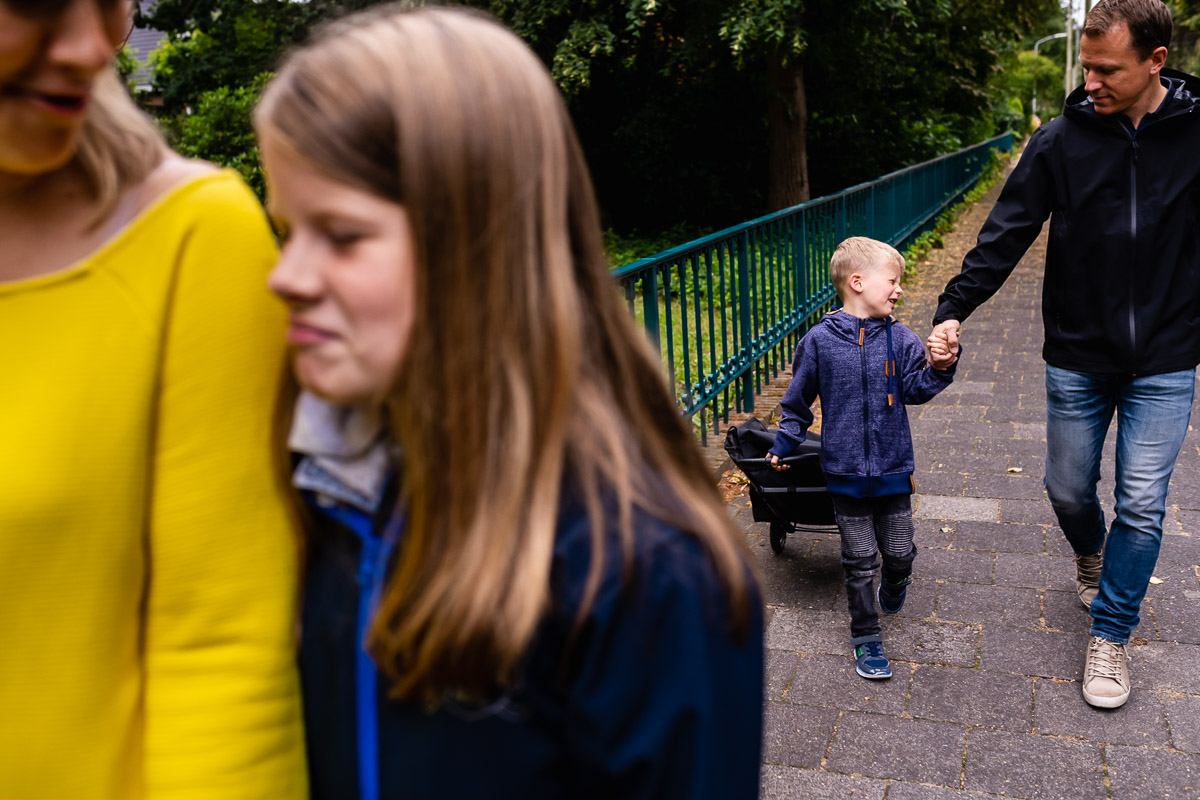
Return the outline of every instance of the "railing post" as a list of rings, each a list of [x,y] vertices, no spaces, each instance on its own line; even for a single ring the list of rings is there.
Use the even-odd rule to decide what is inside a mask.
[[[740,352],[748,367],[740,379],[741,410],[748,413],[754,411],[753,365],[748,363],[753,337],[751,316],[752,308],[752,299],[750,293],[750,266],[748,240],[749,232],[744,230],[739,236],[739,250],[737,262],[739,309],[739,324],[741,335]]]

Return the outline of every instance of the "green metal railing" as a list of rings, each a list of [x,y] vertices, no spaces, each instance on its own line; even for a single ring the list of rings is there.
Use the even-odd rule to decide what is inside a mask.
[[[789,362],[796,342],[837,300],[827,269],[835,245],[849,235],[871,236],[902,249],[975,184],[995,149],[1011,151],[1015,138],[1009,133],[945,156],[891,173],[882,178],[726,229],[613,270],[628,305],[659,349],[683,414],[697,419],[702,439],[706,437],[710,415],[714,434],[731,411],[753,411],[754,395]]]

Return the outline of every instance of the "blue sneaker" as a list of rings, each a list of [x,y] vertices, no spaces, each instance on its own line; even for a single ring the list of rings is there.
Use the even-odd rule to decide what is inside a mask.
[[[854,651],[856,658],[856,671],[861,677],[869,679],[886,679],[892,676],[890,662],[884,653],[882,642],[876,641],[870,641],[855,646]]]
[[[902,609],[906,598],[906,591],[911,582],[911,578],[905,578],[903,582],[896,584],[891,583],[881,578],[877,596],[879,610],[886,615],[894,615]]]

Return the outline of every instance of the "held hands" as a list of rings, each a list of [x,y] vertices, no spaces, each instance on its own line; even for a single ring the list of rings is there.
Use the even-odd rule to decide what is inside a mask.
[[[930,363],[935,369],[944,370],[955,363],[959,349],[958,341],[960,329],[960,323],[956,320],[946,320],[934,327],[927,341]]]

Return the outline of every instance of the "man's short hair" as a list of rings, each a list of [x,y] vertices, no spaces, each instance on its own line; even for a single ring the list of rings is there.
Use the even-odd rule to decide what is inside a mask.
[[[899,265],[900,269],[904,268],[904,259],[897,249],[886,243],[866,237],[857,236],[845,239],[836,247],[830,262],[830,273],[831,279],[840,296],[844,290],[852,273],[864,273],[890,260]]]
[[[1124,23],[1130,31],[1132,47],[1138,52],[1139,60],[1145,61],[1156,48],[1169,46],[1172,32],[1172,22],[1169,8],[1160,0],[1100,0],[1087,14],[1082,30],[1084,36],[1104,36],[1113,26]]]

